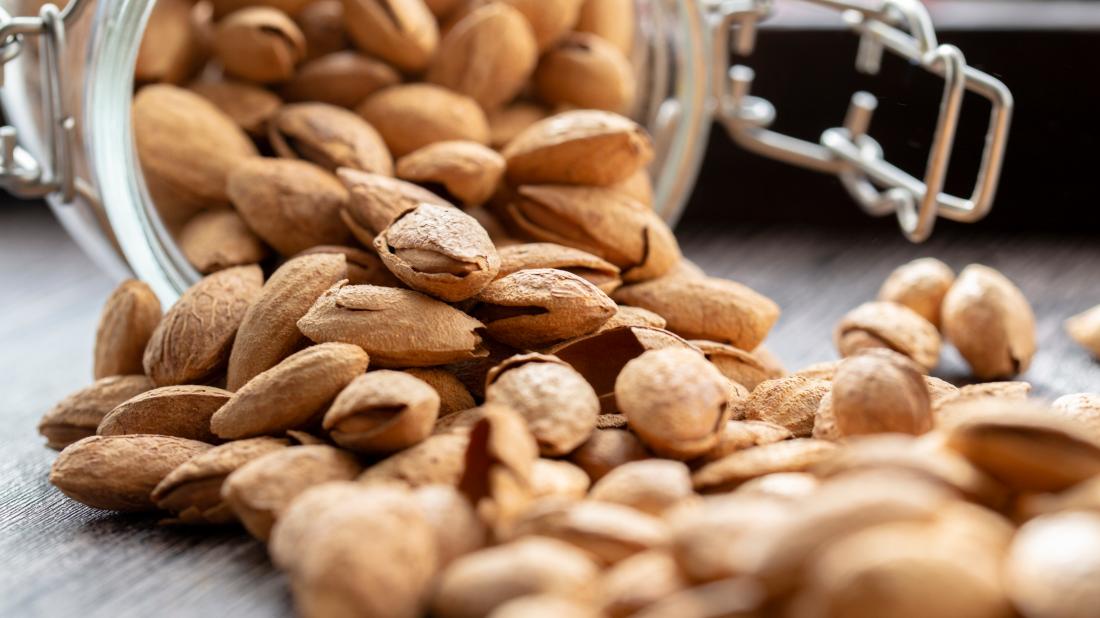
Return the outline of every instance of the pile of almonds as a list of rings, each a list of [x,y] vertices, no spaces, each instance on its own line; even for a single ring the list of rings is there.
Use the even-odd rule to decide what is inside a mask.
[[[1015,285],[995,270],[975,264],[959,273],[931,258],[903,265],[884,283],[879,298],[849,312],[834,333],[841,359],[789,372],[761,345],[780,314],[775,302],[740,284],[707,276],[681,256],[675,237],[653,210],[646,166],[654,155],[650,136],[627,117],[636,91],[626,51],[632,48],[633,2],[616,0],[280,0],[159,1],[138,62],[133,122],[147,187],[184,253],[205,276],[166,311],[143,282],[126,281],[110,296],[96,336],[94,382],[47,412],[38,429],[59,454],[49,480],[72,499],[102,510],[163,513],[165,523],[202,526],[238,524],[268,545],[273,563],[286,572],[303,616],[577,617],[860,616],[1086,616],[1100,601],[1100,395],[1071,394],[1049,405],[1030,399],[1026,382],[986,382],[959,388],[932,376],[944,338],[956,347],[980,379],[1009,379],[1026,370],[1037,347],[1032,309]],[[1100,308],[1071,320],[1067,328],[1084,344],[1100,349]]]

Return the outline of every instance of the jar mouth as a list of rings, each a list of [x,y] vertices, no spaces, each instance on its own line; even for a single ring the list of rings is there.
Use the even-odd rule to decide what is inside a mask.
[[[144,30],[156,0],[98,0],[89,40],[84,85],[83,134],[88,153],[90,173],[99,193],[99,200],[119,250],[135,275],[149,283],[162,301],[171,302],[202,276],[187,260],[159,216],[142,173],[135,147],[130,115],[135,79],[135,66]],[[639,91],[650,94],[640,102],[634,116],[651,131],[658,155],[652,167],[655,211],[671,225],[679,219],[693,188],[709,133],[711,114],[708,103],[710,71],[709,34],[699,0],[652,0],[638,2],[639,40],[644,41],[635,52],[641,74]]]

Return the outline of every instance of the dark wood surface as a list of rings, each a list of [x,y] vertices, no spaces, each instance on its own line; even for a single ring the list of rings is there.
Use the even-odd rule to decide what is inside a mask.
[[[100,306],[113,285],[82,255],[42,206],[0,204],[0,408],[0,565],[0,616],[277,616],[291,613],[284,581],[268,564],[263,547],[235,530],[194,530],[158,527],[154,518],[113,515],[88,509],[63,497],[46,482],[54,452],[45,448],[35,430],[37,420],[57,399],[90,382],[92,340]],[[778,300],[785,311],[768,344],[791,368],[833,358],[831,328],[845,311],[874,295],[882,279],[896,265],[919,256],[934,255],[959,268],[975,260],[999,268],[1017,282],[1033,302],[1039,319],[1040,352],[1027,376],[1042,396],[1100,389],[1100,367],[1066,337],[1060,324],[1065,317],[1100,302],[1100,244],[1095,237],[986,236],[974,229],[940,234],[923,247],[906,244],[889,226],[858,231],[767,228],[739,229],[687,228],[681,235],[686,254],[713,274],[732,277]],[[945,353],[940,374],[957,379],[966,370],[952,349]],[[852,207],[839,203],[822,207]]]

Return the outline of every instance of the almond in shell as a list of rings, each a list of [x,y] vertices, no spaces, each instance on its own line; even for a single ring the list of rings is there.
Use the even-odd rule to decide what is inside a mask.
[[[337,51],[311,60],[300,66],[294,76],[279,90],[286,101],[297,102],[313,101],[353,109],[369,96],[382,89],[400,83],[400,74],[385,63],[353,51]],[[324,2],[314,2],[312,6],[324,4]]]
[[[268,254],[268,249],[261,239],[251,230],[237,212],[231,209],[216,209],[198,213],[184,225],[179,234],[177,241],[185,257],[200,273],[207,274],[231,267],[260,263]]]
[[[47,440],[47,446],[59,450],[80,439],[94,435],[99,425],[105,416],[121,403],[154,388],[155,384],[144,375],[117,375],[99,379],[91,385],[75,392],[64,398],[45,414],[39,422],[38,430]]]
[[[298,103],[284,106],[273,118],[269,126],[268,137],[277,154],[285,158],[308,160],[331,172],[339,168],[351,168],[384,175],[393,175],[393,162],[383,140],[376,130],[357,115],[345,109],[325,103]]]
[[[107,300],[102,311],[96,333],[94,352],[94,376],[97,380],[109,376],[143,374],[143,354],[149,340],[161,319],[162,311],[160,302],[150,287],[141,281],[130,279],[120,284]]]
[[[217,437],[210,431],[210,419],[217,410],[228,401],[232,393],[216,387],[188,385],[154,388],[120,404],[104,417],[97,430],[98,435],[148,434],[181,437],[206,442],[217,442]]]
[[[353,451],[371,453],[389,453],[398,451],[423,441],[431,434],[439,412],[440,402],[439,396],[431,386],[415,377],[398,371],[380,370],[357,377],[342,390],[324,416],[323,426],[337,444]]]
[[[428,145],[403,157],[397,162],[396,173],[399,178],[425,185],[441,187],[459,203],[467,207],[477,206],[486,203],[497,189],[503,174],[505,165],[501,156],[486,146],[474,142],[460,141],[444,141]]]
[[[357,109],[358,113],[379,131],[393,156],[399,158],[435,142],[453,140],[465,140],[487,145],[489,138],[488,122],[483,111],[476,101],[468,97],[433,84],[417,83],[389,87],[369,96]]]

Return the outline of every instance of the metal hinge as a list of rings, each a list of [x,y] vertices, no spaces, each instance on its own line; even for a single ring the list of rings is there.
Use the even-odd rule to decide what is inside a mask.
[[[5,64],[20,54],[29,37],[38,37],[38,62],[40,73],[40,97],[44,128],[45,165],[19,145],[17,130],[11,126],[0,127],[0,188],[20,197],[35,198],[56,194],[62,203],[69,203],[75,198],[75,178],[72,155],[75,137],[75,120],[68,110],[62,88],[65,83],[65,25],[76,19],[85,4],[85,0],[72,0],[63,11],[52,4],[42,6],[37,17],[13,17],[0,8],[0,87],[3,86]]]
[[[862,208],[872,215],[896,214],[905,235],[915,243],[928,239],[937,217],[973,223],[989,213],[999,180],[1013,106],[1012,94],[1001,81],[966,64],[963,54],[956,46],[939,44],[926,7],[916,0],[804,0],[838,11],[847,25],[860,36],[855,69],[866,74],[878,74],[885,49],[899,55],[944,79],[945,86],[924,177],[919,180],[885,160],[881,146],[866,133],[878,101],[870,92],[854,92],[843,126],[824,130],[817,144],[768,130],[777,115],[774,105],[750,94],[754,73],[749,67],[730,63],[730,50],[742,57],[752,54],[758,23],[771,15],[772,0],[706,0],[716,55],[715,93],[716,115],[739,145],[753,152],[816,171],[835,174]],[[984,152],[972,194],[968,199],[943,192],[964,93],[968,90],[986,98],[993,104]]]

